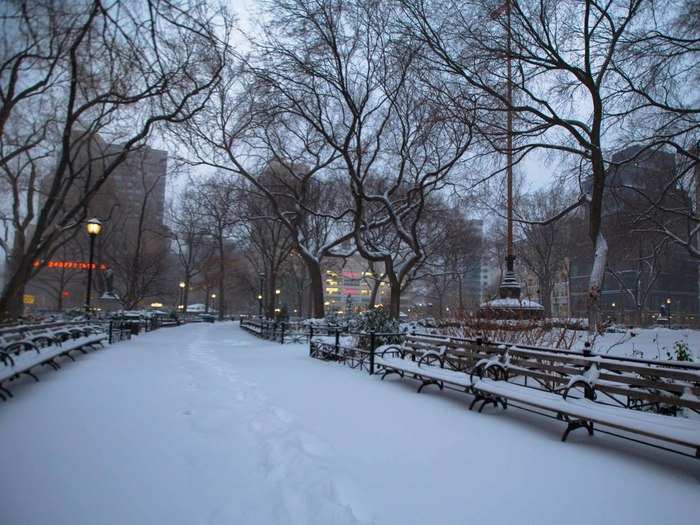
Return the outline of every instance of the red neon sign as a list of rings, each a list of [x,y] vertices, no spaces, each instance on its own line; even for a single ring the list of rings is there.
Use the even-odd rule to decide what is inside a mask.
[[[103,264],[90,263],[81,261],[48,261],[45,266],[48,268],[59,269],[63,269],[86,270],[91,268],[94,269],[103,270],[101,271],[107,270],[107,266]],[[39,261],[34,261],[33,266],[37,267],[41,266]]]

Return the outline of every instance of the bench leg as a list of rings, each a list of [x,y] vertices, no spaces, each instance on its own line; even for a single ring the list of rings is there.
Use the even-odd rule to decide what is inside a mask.
[[[3,400],[5,400],[13,397],[13,395],[9,389],[2,385],[0,385],[0,396],[2,396]]]
[[[13,395],[9,389],[2,385],[0,385],[0,399],[2,399],[2,401],[6,401],[10,398],[14,396]]]
[[[435,380],[430,379],[432,380],[422,380],[422,385],[418,388],[417,393],[421,393],[422,389],[426,386],[431,385],[437,385],[441,391],[442,389],[443,391],[443,386],[442,382]]]
[[[507,402],[505,399],[495,396],[485,396],[481,394],[475,394],[475,398],[470,405],[469,410],[473,409],[477,402],[482,402],[478,412],[481,413],[487,404],[493,404],[497,408],[500,403],[504,410],[507,409]]]
[[[594,428],[593,423],[580,419],[575,420],[567,420],[567,427],[562,437],[561,441],[565,442],[568,437],[569,433],[574,430],[580,428],[586,428],[590,436],[593,436]]]
[[[480,396],[476,395],[475,396],[475,397],[471,404],[470,403],[469,410],[471,411],[475,405],[480,399]]]
[[[38,377],[31,372],[32,371],[27,370],[22,372],[27,375],[28,375],[33,378],[36,382],[40,382],[39,381]]]
[[[74,363],[75,361],[74,357],[70,354],[70,351],[68,351],[61,355],[64,355],[71,359]]]
[[[380,380],[384,380],[386,376],[390,375],[391,374],[398,374],[403,379],[404,375],[402,371],[395,370],[391,369],[385,369],[385,370]]]

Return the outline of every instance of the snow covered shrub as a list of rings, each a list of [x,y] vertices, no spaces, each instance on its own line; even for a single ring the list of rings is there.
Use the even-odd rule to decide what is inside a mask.
[[[488,341],[510,343],[521,345],[528,345],[570,350],[579,342],[581,335],[585,333],[578,330],[568,328],[563,324],[556,326],[550,323],[536,320],[492,320],[476,318],[472,318],[464,321],[460,327],[451,327],[441,330],[443,335],[460,338],[482,338]]]
[[[692,362],[693,360],[687,342],[678,340],[674,342],[673,353],[667,351],[667,356],[669,360],[683,361]]]
[[[391,319],[387,313],[380,307],[360,313],[353,321],[352,330],[355,331],[365,333],[373,332],[378,333],[395,333],[399,332],[399,323],[396,319]],[[401,336],[385,336],[383,337],[375,337],[375,347],[386,344],[401,343]],[[369,348],[370,337],[362,334],[359,341],[359,346],[363,348]]]

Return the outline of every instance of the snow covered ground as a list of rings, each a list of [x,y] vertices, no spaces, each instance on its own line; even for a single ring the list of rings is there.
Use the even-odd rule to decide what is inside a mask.
[[[675,345],[679,343],[687,345],[689,353],[694,362],[700,362],[700,331],[689,329],[677,329],[661,327],[645,328],[620,329],[618,333],[610,332],[597,336],[595,343],[595,352],[604,355],[614,355],[643,358],[664,361],[670,358],[668,354],[675,356]],[[580,332],[574,348],[580,350],[588,336],[585,332]]]
[[[308,358],[306,345],[282,345],[260,341],[230,323],[192,325],[160,330],[85,356],[57,371],[42,372],[41,383],[14,386],[15,399],[0,406],[0,524],[29,524],[374,524],[649,523],[696,524],[700,518],[700,462],[602,434],[591,438],[579,430],[561,444],[562,423],[517,410],[468,413],[469,396],[431,391],[418,395],[413,383],[396,379],[383,380],[349,368]]]

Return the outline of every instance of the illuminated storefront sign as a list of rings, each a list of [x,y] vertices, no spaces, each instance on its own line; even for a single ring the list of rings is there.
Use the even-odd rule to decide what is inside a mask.
[[[81,261],[48,261],[45,265],[46,268],[61,269],[82,270],[86,270],[90,268],[90,263]],[[92,263],[92,269],[102,270],[103,271],[109,268],[104,264],[100,264]],[[40,266],[39,261],[35,261],[33,265],[35,268]]]

